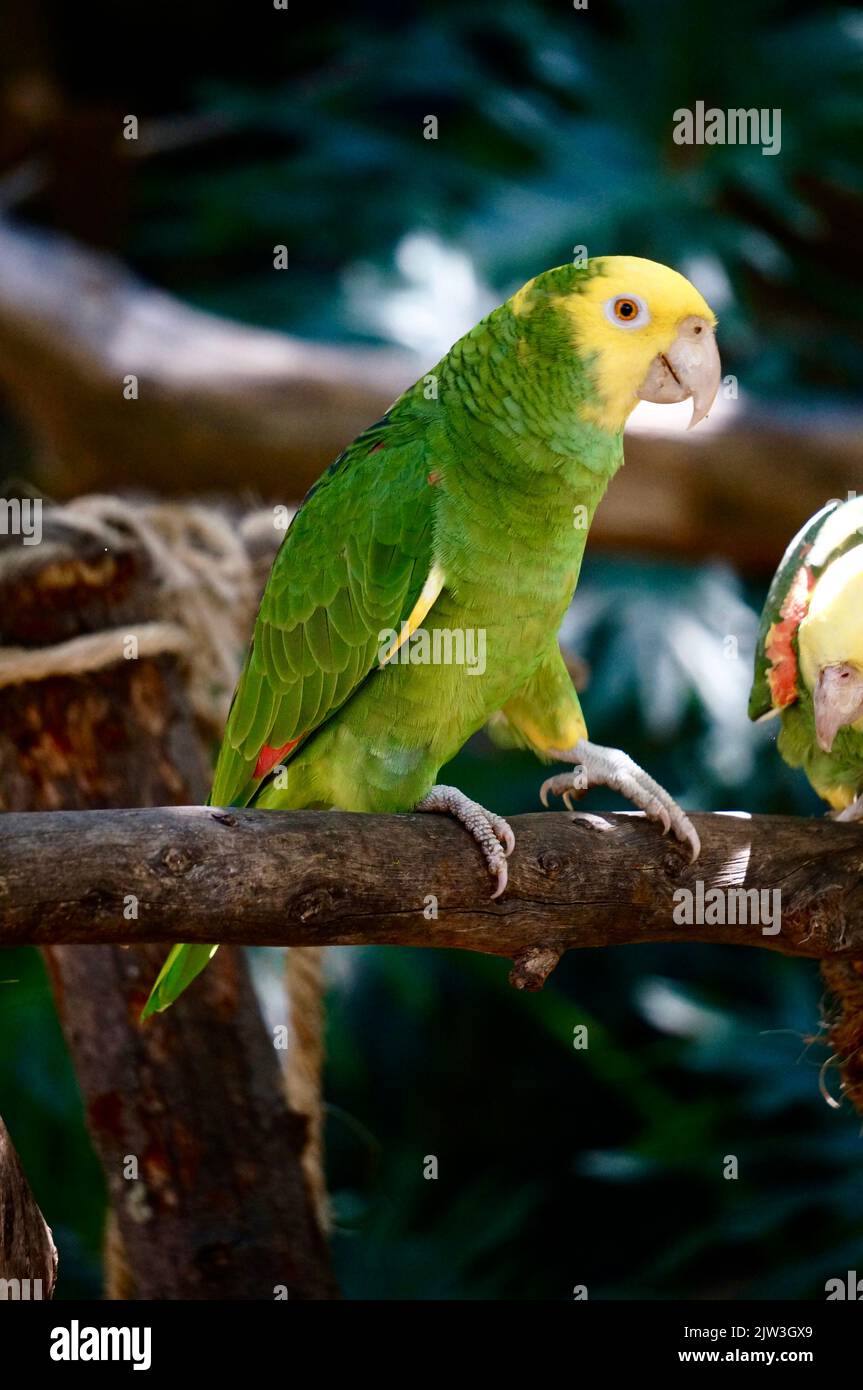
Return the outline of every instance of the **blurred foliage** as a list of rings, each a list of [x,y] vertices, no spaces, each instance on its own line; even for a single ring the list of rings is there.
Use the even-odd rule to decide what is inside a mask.
[[[539,270],[571,258],[574,244],[598,253],[640,254],[674,264],[694,276],[722,317],[723,360],[750,393],[844,392],[856,388],[863,373],[863,340],[857,306],[863,294],[861,167],[863,132],[863,17],[857,10],[766,0],[716,6],[681,0],[620,0],[578,12],[565,4],[454,0],[441,5],[383,4],[370,13],[336,2],[309,22],[301,9],[267,32],[282,62],[280,78],[200,80],[187,99],[225,133],[208,145],[158,161],[142,180],[130,249],[146,272],[215,309],[320,338],[387,336],[392,330],[380,300],[405,287],[432,306],[446,348],[483,311]],[[700,100],[708,107],[781,110],[781,153],[769,157],[757,146],[675,146],[673,113]],[[405,239],[419,234],[459,249],[477,282],[471,295],[435,253],[435,241],[405,263]],[[273,275],[272,246],[289,245],[290,272]],[[423,139],[424,118],[438,117],[439,139]]]

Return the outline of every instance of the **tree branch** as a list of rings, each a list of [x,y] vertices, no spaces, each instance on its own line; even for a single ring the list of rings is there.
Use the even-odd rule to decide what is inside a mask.
[[[700,815],[693,818],[703,841],[701,859],[691,866],[682,849],[637,815],[536,814],[514,818],[517,844],[504,898],[492,903],[481,855],[465,833],[447,818],[427,815],[377,816],[342,813],[221,810],[201,807],[6,815],[0,818],[0,944],[188,941],[278,945],[387,944],[465,948],[516,959],[513,984],[538,988],[564,949],[674,940],[763,946],[781,953],[819,958],[863,956],[863,832],[855,825],[768,816]],[[764,920],[678,925],[673,919],[675,889],[689,888],[697,912],[698,892],[720,889],[727,919],[734,889],[780,892],[782,916],[779,934],[764,934]]]
[[[322,345],[207,314],[139,281],[119,262],[64,237],[0,219],[0,382],[40,446],[40,479],[55,496],[139,486],[165,493],[236,491],[238,483],[272,501],[295,501],[351,439],[380,415],[424,369],[414,357],[394,350]],[[791,534],[830,498],[862,487],[859,414],[765,409],[720,397],[708,421],[690,436],[661,409],[635,417],[625,445],[628,467],[617,476],[592,525],[591,544],[694,557],[721,555],[750,571],[771,574]],[[125,399],[124,378],[138,378],[138,399]]]
[[[117,261],[66,238],[0,220],[0,381],[40,442],[46,485],[56,496],[128,485],[163,491],[236,489],[239,484],[285,502],[296,499],[346,444],[381,413],[420,372],[405,354],[325,346],[244,325],[197,310],[135,278]],[[138,378],[138,399],[124,398],[124,380],[129,374]]]

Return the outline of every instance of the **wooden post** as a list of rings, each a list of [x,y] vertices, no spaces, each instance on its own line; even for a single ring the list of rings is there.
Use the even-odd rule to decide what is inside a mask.
[[[286,1108],[275,1050],[263,1026],[243,957],[229,950],[220,953],[203,987],[152,1028],[138,1026],[139,1006],[164,954],[163,949],[95,945],[86,949],[57,945],[46,950],[58,1007],[77,1073],[93,1140],[103,1165],[134,1289],[140,1298],[270,1299],[284,1295],[301,1299],[337,1296],[325,1246],[315,1222],[299,1169],[304,1123]],[[203,797],[207,780],[205,749],[189,709],[182,675],[173,656],[119,662],[93,674],[6,687],[0,691],[0,808],[10,812],[174,803]],[[153,619],[153,588],[146,558],[134,544],[112,550],[49,519],[42,547],[0,551],[0,645],[36,647],[117,625]]]
[[[0,1300],[38,1300],[50,1298],[53,1292],[57,1269],[57,1253],[51,1233],[31,1192],[19,1159],[3,1122],[0,1117]]]

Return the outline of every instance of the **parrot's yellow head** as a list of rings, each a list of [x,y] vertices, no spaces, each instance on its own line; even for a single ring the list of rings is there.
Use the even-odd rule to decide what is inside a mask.
[[[863,733],[863,545],[858,545],[832,561],[818,579],[812,592],[807,612],[798,629],[798,649],[801,675],[813,698],[817,738],[820,746],[829,753],[838,730],[848,725]]]
[[[703,419],[712,405],[720,383],[721,369],[715,337],[716,317],[698,290],[681,274],[657,262],[636,257],[618,256],[591,259],[584,267],[561,267],[528,283],[509,301],[516,317],[528,313],[540,293],[564,314],[577,353],[592,381],[591,399],[584,402],[581,413],[605,430],[617,432],[640,399],[662,403],[693,399],[691,426]]]

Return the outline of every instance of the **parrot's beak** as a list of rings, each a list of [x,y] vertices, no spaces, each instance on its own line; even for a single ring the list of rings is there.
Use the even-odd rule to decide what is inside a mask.
[[[863,671],[848,662],[824,667],[819,673],[813,696],[817,743],[822,750],[829,753],[839,730],[863,718]]]
[[[688,428],[692,428],[707,415],[715,399],[721,379],[721,365],[713,327],[706,319],[692,314],[680,323],[677,336],[669,349],[655,357],[637,393],[639,399],[662,404],[692,399],[693,409]]]

